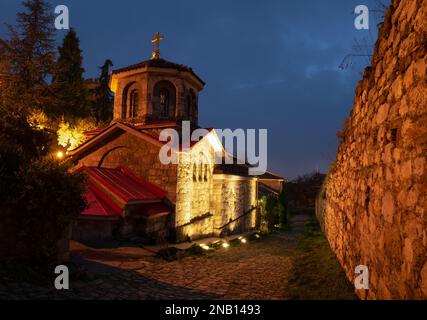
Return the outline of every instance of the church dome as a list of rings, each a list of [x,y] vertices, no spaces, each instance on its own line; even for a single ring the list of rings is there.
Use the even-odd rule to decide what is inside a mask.
[[[115,93],[114,102],[114,119],[126,122],[140,122],[147,123],[154,120],[180,121],[185,120],[189,121],[196,126],[198,125],[198,97],[199,93],[204,87],[205,83],[190,67],[165,60],[160,58],[159,41],[164,38],[157,32],[156,37],[151,41],[156,43],[156,48],[152,54],[152,59],[143,61],[135,64],[112,71],[110,82],[110,88]]]
[[[147,60],[125,67],[118,69],[112,71],[112,74],[119,74],[119,73],[133,70],[137,69],[150,67],[157,68],[164,68],[175,69],[179,71],[185,72],[189,72],[190,73],[195,77],[204,85],[205,83],[193,70],[193,69],[185,65],[176,63],[159,58],[160,59],[153,59]]]

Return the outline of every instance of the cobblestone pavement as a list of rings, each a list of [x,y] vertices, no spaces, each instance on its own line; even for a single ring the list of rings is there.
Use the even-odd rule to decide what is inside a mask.
[[[0,299],[285,299],[284,290],[292,263],[291,256],[303,231],[307,215],[298,215],[290,220],[291,230],[274,233],[257,241],[211,252],[203,256],[193,256],[170,262],[156,258],[146,250],[139,248],[94,249],[82,246],[73,249],[73,260],[79,266],[85,269],[84,275],[76,279],[70,278],[70,290],[57,291],[53,288],[45,288],[25,283],[12,282],[6,278],[0,278]]]

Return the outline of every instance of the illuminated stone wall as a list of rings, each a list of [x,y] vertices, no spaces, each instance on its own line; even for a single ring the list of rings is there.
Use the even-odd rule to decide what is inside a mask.
[[[255,227],[256,219],[256,209],[224,228],[219,228],[244,214],[256,205],[256,195],[257,187],[255,179],[228,175],[213,175],[214,152],[212,146],[207,139],[203,139],[193,147],[189,155],[181,154],[178,168],[176,212],[176,225],[178,229],[178,239],[183,240],[188,236],[195,239],[211,235],[218,236],[222,233],[227,234],[245,231]]]
[[[256,210],[248,211],[257,205],[257,184],[255,179],[236,176],[224,175],[219,174],[214,176],[214,184],[211,196],[211,211],[214,216],[214,226],[216,234],[224,233],[222,234],[237,233],[247,231],[255,227],[256,221]],[[229,224],[230,220],[234,220],[240,218]]]
[[[426,76],[427,1],[417,0],[393,1],[386,14],[376,45],[371,67],[366,70],[364,77],[357,86],[354,107],[340,134],[342,141],[339,147],[337,156],[317,200],[317,214],[331,246],[344,268],[349,279],[353,281],[355,276],[354,272],[356,265],[367,265],[370,273],[370,287],[368,291],[358,290],[360,298],[377,299],[427,299],[427,224],[426,220],[427,200],[427,90]]]
[[[176,225],[178,228],[178,238],[183,239],[189,236],[194,239],[213,234],[213,218],[208,215],[210,212],[210,200],[213,183],[213,169],[214,155],[212,147],[206,138],[202,140],[194,146],[189,154],[181,153],[178,168],[176,212]]]

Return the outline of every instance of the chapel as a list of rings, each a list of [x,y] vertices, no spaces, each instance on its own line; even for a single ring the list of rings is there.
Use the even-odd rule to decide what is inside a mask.
[[[87,177],[88,188],[85,194],[88,206],[80,215],[73,229],[73,239],[83,241],[121,239],[134,239],[154,243],[189,241],[200,238],[240,233],[258,228],[260,223],[258,201],[261,195],[281,192],[284,178],[269,172],[256,176],[250,175],[248,164],[215,164],[214,157],[219,153],[223,157],[232,157],[223,147],[214,128],[206,128],[206,133],[199,141],[192,141],[187,149],[179,147],[170,151],[176,153],[178,162],[165,164],[160,161],[159,155],[166,142],[159,138],[164,129],[172,129],[182,135],[184,122],[190,123],[190,132],[199,128],[199,95],[206,83],[189,67],[165,60],[160,57],[159,43],[164,37],[157,32],[152,41],[156,44],[151,59],[112,71],[109,85],[114,95],[114,119],[108,127],[86,132],[87,141],[75,149],[68,152],[68,160],[72,162],[74,170],[82,171]]]

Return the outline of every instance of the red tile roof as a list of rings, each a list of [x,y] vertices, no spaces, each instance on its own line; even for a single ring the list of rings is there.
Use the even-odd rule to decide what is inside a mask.
[[[161,200],[166,197],[167,192],[146,181],[139,178],[125,168],[120,167],[116,169],[89,167],[83,167],[79,169],[86,173],[94,180],[101,185],[107,190],[122,200],[126,203],[133,202],[139,202]]]
[[[127,169],[120,167],[115,169],[91,167],[83,167],[78,170],[84,171],[89,177],[88,182],[89,187],[84,196],[89,206],[80,214],[84,216],[107,217],[119,217],[123,215],[123,210],[125,205],[130,204],[136,205],[136,214],[147,218],[170,213],[170,208],[165,205],[162,201],[166,196],[167,192],[136,176]],[[120,199],[120,204],[116,203]],[[116,200],[111,199],[116,197]]]
[[[108,197],[108,196],[97,187],[93,183],[89,181],[89,187],[84,195],[87,202],[88,206],[80,215],[86,216],[109,217],[122,216],[122,209],[112,201]]]

